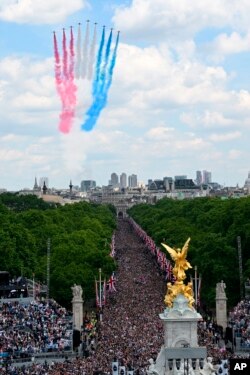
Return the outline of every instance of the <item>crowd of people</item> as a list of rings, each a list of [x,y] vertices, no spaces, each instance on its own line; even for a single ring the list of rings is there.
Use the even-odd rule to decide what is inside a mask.
[[[118,266],[115,276],[116,281],[115,292],[109,293],[105,307],[101,312],[102,318],[100,322],[93,312],[90,316],[85,315],[84,320],[83,341],[82,350],[78,354],[76,359],[66,359],[60,363],[33,364],[28,367],[17,367],[13,364],[1,367],[0,374],[6,374],[17,375],[21,374],[48,375],[55,375],[72,374],[79,375],[102,374],[112,374],[111,365],[115,358],[128,369],[135,369],[135,374],[141,375],[146,374],[150,358],[155,359],[164,341],[162,324],[159,318],[165,307],[163,302],[166,291],[166,284],[165,277],[158,265],[157,260],[134,231],[128,221],[120,220],[116,233],[116,259]],[[67,336],[66,321],[66,310],[60,307],[54,302],[49,305],[45,303],[34,302],[30,306],[18,307],[14,304],[4,304],[0,312],[0,350],[42,351],[51,349],[62,350],[62,340]],[[232,353],[226,345],[222,329],[210,320],[199,322],[198,328],[199,344],[208,347],[208,355],[214,358],[218,362],[227,359]],[[250,334],[250,323],[244,317],[249,314],[250,305],[246,302],[238,306],[231,317],[239,325],[243,335]],[[14,327],[21,324],[28,328],[28,331],[15,331]]]
[[[244,299],[245,300],[240,301],[230,314],[230,316],[229,323],[232,328],[234,331],[234,340],[238,337],[240,338],[240,344],[242,348],[250,348],[250,300]]]
[[[63,351],[71,349],[71,335],[72,331],[66,309],[62,307],[52,300],[48,302],[42,301],[33,301],[27,304],[22,304],[16,301],[3,303],[0,306],[0,358],[15,359],[19,357],[26,358],[34,354],[55,351]]]

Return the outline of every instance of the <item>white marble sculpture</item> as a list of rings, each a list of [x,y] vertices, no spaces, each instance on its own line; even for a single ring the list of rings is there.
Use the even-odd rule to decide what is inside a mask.
[[[72,287],[71,287],[73,295],[73,298],[76,299],[82,299],[82,289],[80,285],[73,284],[75,285]]]
[[[225,291],[226,285],[223,280],[221,282],[216,284],[216,295],[217,299],[219,297],[226,297]]]
[[[79,285],[74,284],[73,288],[72,286],[71,288],[73,296],[72,302],[73,322],[73,328],[80,331],[83,323],[83,304],[82,293],[83,291],[81,286]]]
[[[204,364],[204,366],[202,370],[200,370],[200,374],[203,375],[209,375],[216,374],[217,370],[217,366],[214,366],[212,363],[212,357],[208,357]]]
[[[178,370],[176,366],[174,370],[174,375],[182,375],[186,374],[191,375],[195,375],[195,373],[190,362],[189,363],[185,363],[185,368],[186,366],[185,370],[187,371],[184,371],[184,360],[182,360],[180,366],[180,367]]]
[[[149,362],[150,364],[147,371],[147,375],[159,375],[157,371],[156,370],[154,361],[151,357],[149,360]]]

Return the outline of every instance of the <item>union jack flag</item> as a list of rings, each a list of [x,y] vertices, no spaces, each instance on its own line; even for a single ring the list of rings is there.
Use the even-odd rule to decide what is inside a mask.
[[[116,291],[115,285],[116,281],[116,279],[114,275],[114,274],[113,272],[109,279],[107,283],[108,289],[111,293],[112,292]]]
[[[166,272],[166,280],[172,281],[173,277],[174,277],[172,273],[172,266],[170,262],[168,261],[167,260],[165,268]]]

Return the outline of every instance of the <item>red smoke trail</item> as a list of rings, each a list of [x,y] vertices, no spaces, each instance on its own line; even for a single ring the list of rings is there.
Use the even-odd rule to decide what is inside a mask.
[[[66,42],[66,35],[63,29],[63,41],[62,45],[63,53],[63,60],[62,62],[63,66],[61,69],[60,57],[58,49],[57,40],[54,32],[54,45],[55,67],[55,78],[57,91],[60,97],[62,105],[62,108],[60,116],[59,130],[64,133],[69,133],[72,126],[75,113],[76,99],[76,86],[74,83],[74,43],[73,32],[71,28],[70,44],[69,49],[69,57],[70,59],[68,68],[68,54]]]
[[[62,106],[62,113],[64,108],[66,104],[65,102],[64,91],[62,74],[61,70],[60,53],[59,55],[57,40],[55,32],[54,35],[54,47],[55,67],[55,76],[56,88],[58,93],[61,100]],[[62,115],[61,113],[60,117],[60,119]],[[60,129],[61,125],[59,125],[59,127]]]
[[[75,58],[74,49],[74,39],[72,27],[71,28],[70,34],[69,55],[69,67],[67,84],[67,88],[68,110],[68,127],[64,128],[65,132],[69,132],[72,126],[74,115],[75,117],[76,97],[76,92],[77,88],[74,82],[74,56]]]
[[[63,69],[64,79],[68,77],[68,57],[66,41],[66,36],[64,28],[63,30]]]
[[[71,26],[70,39],[70,58],[69,75],[70,79],[74,80],[74,55],[75,57],[74,50],[74,39],[72,27]]]
[[[61,72],[60,57],[58,49],[57,41],[55,32],[54,35],[54,48],[55,66],[55,78],[57,86],[59,86],[61,83],[62,82],[61,77]]]

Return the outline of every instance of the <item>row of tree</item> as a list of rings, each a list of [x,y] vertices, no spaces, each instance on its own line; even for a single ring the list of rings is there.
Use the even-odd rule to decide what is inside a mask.
[[[31,279],[35,274],[35,280],[46,284],[47,276],[47,249],[48,239],[50,239],[50,295],[64,306],[69,306],[72,298],[71,286],[75,283],[80,284],[83,288],[85,300],[94,296],[94,280],[98,275],[99,268],[101,268],[103,275],[109,277],[115,268],[115,262],[109,255],[111,238],[116,225],[114,209],[110,206],[91,204],[85,202],[62,206],[57,206],[53,204],[48,204],[33,195],[25,196],[19,196],[15,194],[6,193],[0,195],[0,266],[2,271],[9,271],[12,277],[23,275]]]
[[[103,275],[109,276],[115,268],[115,262],[109,255],[111,238],[116,225],[114,207],[101,205],[91,204],[85,202],[62,206],[46,203],[33,195],[25,196],[20,196],[16,194],[5,193],[0,195],[0,262],[2,271],[9,271],[12,277],[21,275],[32,278],[35,273],[35,279],[46,283],[47,257],[47,245],[49,237],[51,242],[50,281],[50,294],[60,303],[69,307],[72,296],[70,287],[75,283],[82,285],[84,292],[84,298],[88,299],[94,296],[94,280],[98,275],[98,269],[102,267]],[[243,271],[245,280],[250,276],[250,197],[246,198],[222,200],[218,199],[205,198],[178,201],[170,199],[162,199],[154,205],[140,204],[130,209],[129,213],[134,219],[154,240],[163,251],[162,242],[174,247],[182,247],[187,238],[191,237],[188,258],[193,266],[196,265],[202,277],[201,297],[203,302],[210,306],[214,305],[216,283],[223,279],[227,286],[227,294],[229,305],[234,305],[240,298],[239,261],[237,247],[237,237],[241,238]],[[189,273],[193,275],[193,269]]]
[[[213,308],[215,299],[215,289],[216,283],[222,280],[226,283],[228,302],[229,306],[234,305],[240,298],[240,292],[241,290],[239,272],[239,263],[237,243],[237,237],[241,238],[243,273],[245,279],[250,276],[250,197],[239,199],[230,199],[226,200],[206,198],[179,201],[170,199],[164,199],[160,200],[154,205],[143,204],[134,206],[130,209],[129,213],[133,218],[154,240],[159,247],[164,251],[164,249],[161,245],[162,241],[172,247],[182,247],[188,237],[191,237],[188,258],[193,266],[196,265],[198,269],[198,273],[202,274],[201,300],[209,306]],[[193,270],[189,274],[194,276]]]

